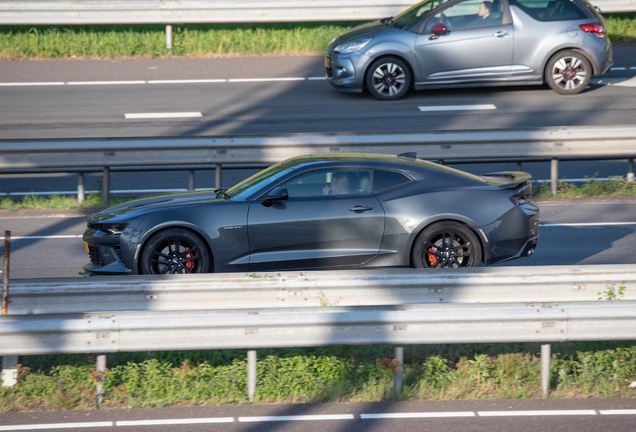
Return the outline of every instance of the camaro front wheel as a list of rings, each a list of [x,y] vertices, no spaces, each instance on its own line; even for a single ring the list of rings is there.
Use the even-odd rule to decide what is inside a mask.
[[[479,241],[475,234],[463,224],[452,221],[445,221],[432,224],[421,232],[415,240],[411,255],[413,267],[418,268],[443,268],[476,267],[481,266],[482,253]]]
[[[142,274],[176,274],[199,273],[207,273],[209,269],[209,253],[204,243],[197,235],[190,231],[182,228],[169,228],[153,235],[147,242],[142,252],[140,269]]]
[[[411,84],[411,75],[409,70],[405,63],[397,58],[391,57],[386,57],[377,60],[371,64],[368,70],[366,80],[367,87],[371,95],[380,100],[397,100],[404,96],[408,90]]]
[[[561,94],[567,95],[571,95],[579,93],[585,89],[591,80],[592,70],[590,63],[582,54],[575,51],[564,51],[554,55],[550,60],[547,65],[545,73],[545,80],[552,89]]]

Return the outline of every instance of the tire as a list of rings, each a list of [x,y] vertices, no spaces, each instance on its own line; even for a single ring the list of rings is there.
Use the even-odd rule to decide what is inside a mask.
[[[210,258],[206,245],[200,237],[191,231],[181,228],[169,228],[154,234],[146,243],[141,253],[140,274],[172,274],[205,273],[209,272]]]
[[[367,87],[371,95],[380,100],[396,100],[402,98],[410,88],[411,82],[411,74],[407,65],[402,61],[394,57],[384,57],[373,62],[367,71],[366,80]]]
[[[467,227],[460,223],[452,221],[436,222],[425,229],[416,237],[411,253],[412,264],[414,268],[447,268],[470,267],[480,267],[482,260],[481,245],[476,235]]]
[[[579,93],[587,87],[591,79],[592,69],[589,61],[580,53],[573,51],[563,51],[556,54],[548,61],[545,72],[545,79],[548,85],[556,92],[565,95],[571,95]]]

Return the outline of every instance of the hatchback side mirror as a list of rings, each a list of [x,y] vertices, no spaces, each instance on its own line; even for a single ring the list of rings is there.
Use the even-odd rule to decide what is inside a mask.
[[[266,199],[261,204],[266,207],[271,207],[275,202],[287,200],[288,198],[288,192],[287,188],[281,187],[276,187],[267,194]]]
[[[431,33],[435,34],[436,35],[446,34],[448,31],[447,27],[442,23],[437,23],[431,27]]]

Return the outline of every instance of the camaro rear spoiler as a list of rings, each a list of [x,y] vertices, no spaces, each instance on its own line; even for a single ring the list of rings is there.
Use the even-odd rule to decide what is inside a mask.
[[[505,172],[495,172],[482,175],[484,177],[491,183],[503,189],[515,189],[526,186],[526,185],[532,178],[531,174],[525,172],[515,171],[507,171]]]

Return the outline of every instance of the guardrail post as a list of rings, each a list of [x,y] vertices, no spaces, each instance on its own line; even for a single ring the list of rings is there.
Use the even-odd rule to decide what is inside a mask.
[[[543,396],[547,396],[549,389],[550,377],[550,373],[551,347],[549,343],[541,345],[541,382],[542,392]]]
[[[3,272],[3,283],[2,306],[1,304],[2,311],[2,315],[8,315],[9,291],[9,280],[10,258],[10,240],[11,232],[5,229],[4,255]]]
[[[215,167],[215,188],[219,190],[222,186],[222,165],[220,164],[216,164]]]
[[[195,174],[194,170],[189,170],[189,177],[188,186],[188,190],[193,191],[195,188]]]
[[[85,173],[82,172],[78,173],[78,192],[77,197],[78,203],[82,203],[85,199],[85,181],[84,174]]]
[[[404,352],[402,344],[395,347],[395,352],[394,359],[395,357],[394,376],[394,383],[396,395],[400,393],[402,389],[403,379],[403,372]]]
[[[519,171],[523,171],[522,166],[522,162],[517,162],[516,165],[516,170]]]
[[[2,359],[2,374],[1,372],[2,386],[5,387],[12,387],[17,384],[18,376],[18,356],[3,356]]]
[[[256,385],[257,363],[257,351],[254,349],[249,349],[247,353],[247,361],[248,395],[249,401],[253,403],[255,393]]]
[[[634,158],[630,158],[629,160],[628,158],[628,172],[626,177],[627,179],[627,181],[633,181],[635,180],[634,167]]]
[[[172,49],[172,26],[168,24],[167,26],[166,24],[166,32],[165,30],[166,36],[166,48],[171,49]]]
[[[108,207],[109,205],[109,201],[110,179],[110,168],[108,167],[104,167],[103,170],[103,203],[104,207]]]
[[[107,356],[104,354],[97,356],[96,363],[96,374],[97,378],[96,391],[96,399],[97,405],[101,405],[103,403],[104,393],[104,389],[106,366]]]
[[[551,163],[551,188],[552,194],[553,196],[557,195],[558,187],[558,158],[552,158]]]

